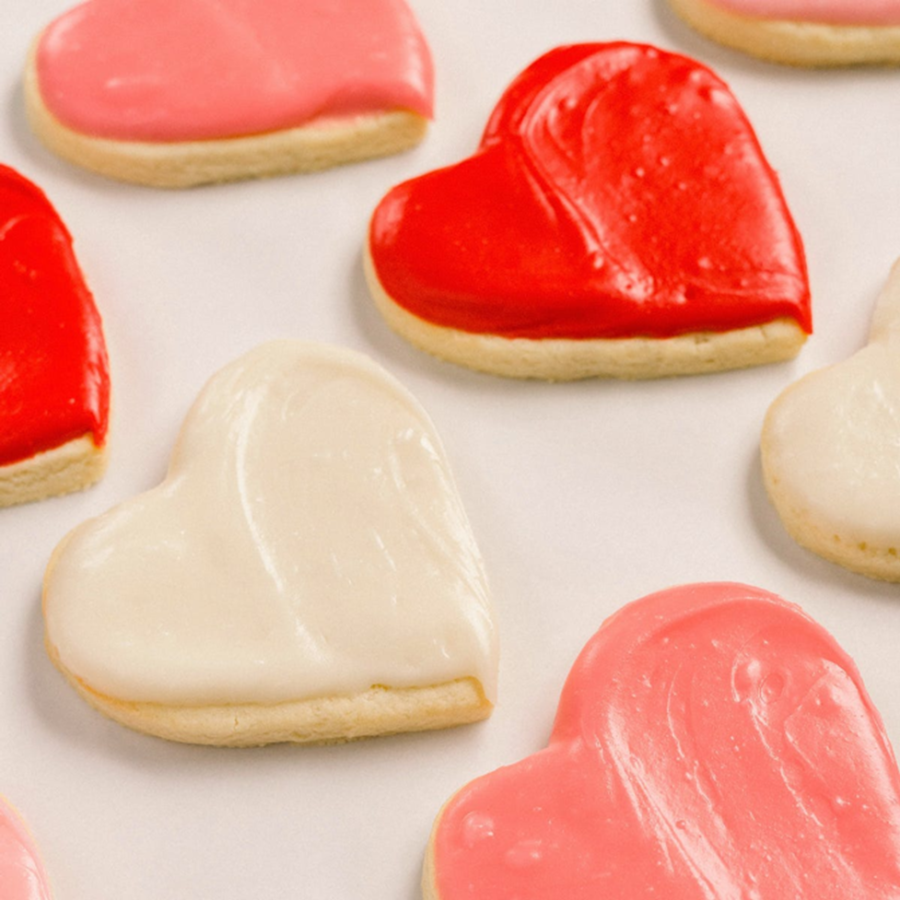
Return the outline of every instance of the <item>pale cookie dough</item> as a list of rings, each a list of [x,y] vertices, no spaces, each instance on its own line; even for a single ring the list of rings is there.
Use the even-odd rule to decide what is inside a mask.
[[[177,741],[237,746],[275,742],[330,742],[378,734],[443,727],[484,718],[492,711],[496,690],[496,637],[481,558],[433,426],[417,402],[378,366],[352,352],[289,340],[263,345],[225,368],[208,383],[186,419],[164,483],[74,530],[54,552],[45,578],[44,608],[48,654],[84,698],[111,718],[138,730]]]
[[[761,446],[763,474],[768,493],[789,534],[802,546],[857,573],[888,581],[900,581],[900,263],[895,264],[877,304],[868,345],[847,360],[808,375],[785,390],[769,408],[762,431]]]
[[[82,490],[92,485],[102,477],[107,467],[108,445],[97,446],[91,436],[82,436],[59,447],[39,453],[24,460],[0,466],[0,507],[22,504]]]
[[[231,0],[90,0],[59,17],[38,37],[29,56],[24,77],[26,108],[32,129],[53,152],[75,164],[119,180],[159,187],[178,187],[317,170],[408,150],[424,138],[433,109],[433,71],[429,49],[405,0],[367,0],[362,7],[347,0],[258,0],[253,5]]]
[[[715,0],[668,0],[669,4],[684,21],[706,36],[722,44],[764,59],[785,64],[810,67],[900,63],[900,13],[894,12],[892,23],[884,22],[885,15],[882,11],[873,24],[866,24],[865,11],[867,5],[879,10],[900,9],[900,4],[889,0],[878,0],[853,6],[851,0],[841,0],[838,6],[850,9],[850,14],[859,20],[854,23],[817,20],[813,3],[800,3],[810,8],[806,15],[793,17],[789,14],[750,15],[740,10],[744,8],[741,3],[722,3]],[[829,7],[828,3],[819,5],[819,15]],[[787,10],[792,4],[781,4],[781,8]]]

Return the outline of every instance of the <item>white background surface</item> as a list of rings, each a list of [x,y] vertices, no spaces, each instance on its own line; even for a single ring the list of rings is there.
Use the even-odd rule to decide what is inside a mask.
[[[760,483],[757,436],[766,407],[782,388],[805,372],[846,357],[864,343],[873,301],[900,246],[899,71],[804,72],[758,62],[711,44],[678,23],[660,0],[411,0],[435,54],[438,117],[424,145],[407,155],[319,174],[173,193],[116,184],[59,162],[39,145],[24,123],[20,72],[29,43],[44,24],[67,7],[65,0],[5,0],[0,7],[0,158],[43,187],[74,234],[78,256],[106,322],[114,385],[111,467],[103,483],[84,494],[0,511],[0,788],[23,813],[39,841],[58,899],[272,900],[292,897],[416,900],[423,852],[433,817],[448,796],[469,779],[543,747],[564,678],[577,652],[606,616],[628,601],[678,582],[746,580],[799,603],[832,632],[857,661],[894,742],[900,741],[900,586],[883,585],[845,572],[797,548],[783,532]],[[263,340],[283,335],[330,341],[366,352],[400,378],[429,410],[442,436],[490,573],[501,637],[500,699],[493,719],[475,727],[326,748],[273,747],[239,752],[182,746],[135,734],[90,710],[59,677],[43,652],[39,600],[41,575],[53,546],[73,525],[160,481],[181,418],[203,382],[218,368]],[[360,266],[361,243],[370,210],[391,185],[472,152],[492,107],[512,76],[556,44],[613,39],[643,40],[701,59],[726,79],[742,103],[781,182],[808,250],[816,333],[794,363],[716,376],[633,384],[596,381],[565,385],[510,382],[434,361],[390,333],[369,301]]]

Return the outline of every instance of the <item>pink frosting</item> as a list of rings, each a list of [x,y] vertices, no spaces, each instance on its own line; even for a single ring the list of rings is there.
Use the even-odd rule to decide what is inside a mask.
[[[31,838],[20,819],[0,799],[0,897],[4,900],[50,900],[51,893],[47,877],[41,864]]]
[[[429,117],[432,111],[433,73],[428,47],[405,0],[90,0],[53,21],[40,38],[36,62],[41,96],[52,113],[67,127],[93,136],[138,141],[176,141],[256,134],[293,127],[318,119],[403,109]]]
[[[433,843],[434,872],[439,900],[634,900],[653,897],[668,900],[896,900],[900,895],[900,777],[886,734],[852,661],[825,631],[796,607],[760,589],[734,584],[704,584],[671,589],[631,604],[609,619],[581,653],[566,683],[548,749],[473,782],[455,796],[441,814]]]
[[[840,25],[881,26],[900,25],[900,0],[708,0],[711,4],[734,13],[755,18]]]

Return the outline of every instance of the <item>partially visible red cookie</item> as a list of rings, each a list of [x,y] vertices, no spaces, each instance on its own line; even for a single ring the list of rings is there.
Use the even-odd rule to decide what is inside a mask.
[[[83,489],[103,476],[106,460],[110,389],[108,362],[101,320],[74,255],[71,236],[42,191],[8,166],[0,166],[0,431],[0,506],[7,506]]]
[[[386,195],[373,214],[368,237],[368,273],[373,296],[390,325],[415,344],[450,361],[502,375],[566,379],[598,375],[637,377],[695,373],[775,361],[795,356],[812,327],[804,249],[775,175],[735,97],[713,72],[692,60],[645,45],[610,43],[560,47],[538,59],[515,80],[496,106],[476,154],[462,162],[401,184]]]

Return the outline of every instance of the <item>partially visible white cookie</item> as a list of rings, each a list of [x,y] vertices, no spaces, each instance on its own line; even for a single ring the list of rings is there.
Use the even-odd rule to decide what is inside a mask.
[[[843,362],[809,374],[783,392],[769,408],[762,431],[761,448],[764,479],[770,497],[790,535],[804,547],[855,572],[877,579],[900,582],[900,261],[894,267],[877,304],[868,345]]]
[[[435,430],[424,411],[398,383],[370,361],[352,352],[290,340],[261,346],[225,368],[210,381],[187,416],[164,484],[73,530],[53,554],[45,579],[44,608],[48,654],[84,698],[107,715],[137,730],[180,741],[237,746],[276,742],[329,742],[379,734],[435,728],[481,719],[490,713],[496,694],[496,638],[482,561]]]
[[[715,41],[761,58],[791,65],[812,67],[900,63],[900,3],[893,0],[777,0],[668,0],[671,7],[692,27]]]
[[[51,150],[71,162],[116,179],[160,187],[175,187],[316,170],[407,150],[423,139],[433,107],[433,74],[430,53],[406,0],[368,0],[363,4],[340,0],[259,0],[251,4],[227,0],[90,0],[59,17],[39,36],[28,59],[24,79],[26,107],[32,129]]]

